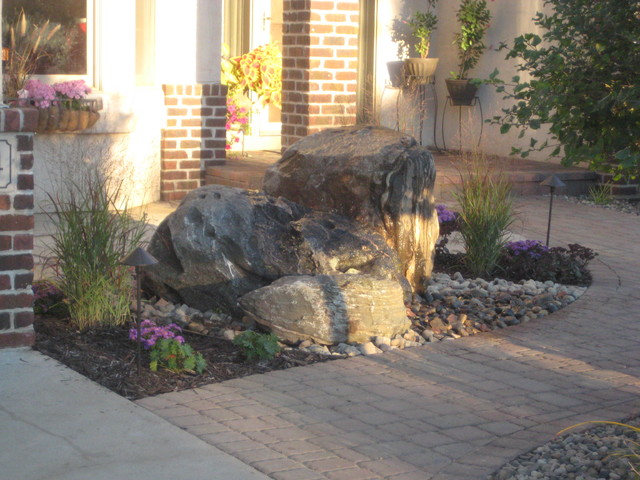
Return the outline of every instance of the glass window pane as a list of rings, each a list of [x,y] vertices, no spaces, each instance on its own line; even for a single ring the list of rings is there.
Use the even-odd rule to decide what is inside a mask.
[[[34,73],[49,75],[65,74],[70,75],[87,75],[87,0],[3,0],[2,5],[3,27],[4,37],[3,46],[8,47],[10,43],[8,37],[8,26],[15,24],[19,17],[21,11],[24,10],[27,22],[27,27],[30,31],[34,25],[43,26],[47,20],[53,25],[60,25],[59,29],[49,40],[41,45],[44,55],[40,58]]]

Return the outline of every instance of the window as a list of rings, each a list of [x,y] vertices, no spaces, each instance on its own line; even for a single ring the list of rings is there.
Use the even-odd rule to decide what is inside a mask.
[[[24,10],[28,32],[33,30],[34,26],[42,27],[48,20],[52,26],[60,25],[57,30],[48,41],[41,41],[40,46],[44,54],[37,62],[35,74],[52,76],[61,75],[88,76],[90,72],[88,67],[92,49],[91,39],[92,35],[92,2],[87,0],[3,0],[2,10],[4,29],[3,47],[8,48],[10,44],[8,26],[15,25]]]

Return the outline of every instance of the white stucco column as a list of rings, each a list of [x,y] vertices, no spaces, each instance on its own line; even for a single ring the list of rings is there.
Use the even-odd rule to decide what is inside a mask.
[[[157,68],[159,84],[220,83],[220,55],[222,20],[222,0],[183,0],[179,2],[172,0],[157,0],[156,4]]]

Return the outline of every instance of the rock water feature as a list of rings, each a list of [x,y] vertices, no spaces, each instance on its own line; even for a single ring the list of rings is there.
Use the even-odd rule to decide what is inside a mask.
[[[154,293],[173,302],[185,303],[202,311],[213,309],[241,314],[237,302],[242,295],[268,285],[279,278],[291,275],[306,275],[367,274],[382,279],[401,281],[396,255],[377,234],[335,214],[317,212],[282,198],[277,199],[264,194],[230,187],[211,185],[191,192],[176,210],[159,226],[150,243],[148,250],[160,263],[147,268],[146,286]]]
[[[285,151],[281,159],[266,171],[263,187],[265,192],[274,196],[283,197],[316,210],[337,213],[369,226],[382,235],[399,256],[404,275],[416,293],[422,293],[433,268],[434,248],[439,232],[439,227],[433,193],[436,173],[434,161],[429,151],[409,136],[383,127],[356,126],[334,129],[329,129],[302,139]]]
[[[435,167],[430,153],[410,137],[388,129],[373,127],[351,127],[324,131],[301,140],[284,153],[283,157],[265,176],[265,193],[211,185],[191,192],[176,210],[160,225],[149,246],[149,252],[160,261],[147,269],[146,290],[175,303],[184,303],[201,311],[214,310],[228,312],[265,326],[290,342],[309,341],[330,345],[346,342],[366,342],[375,337],[390,338],[405,332],[409,326],[404,302],[410,303],[413,292],[423,292],[432,270],[435,242],[438,236],[438,222],[433,197]]]

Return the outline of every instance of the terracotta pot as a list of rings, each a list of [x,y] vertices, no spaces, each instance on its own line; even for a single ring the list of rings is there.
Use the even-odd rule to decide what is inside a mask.
[[[78,124],[76,130],[83,130],[87,128],[89,123],[90,117],[90,112],[85,110],[78,112]]]
[[[48,110],[48,116],[46,128],[46,132],[50,132],[55,131],[59,129],[60,115],[61,114],[59,106],[51,106]]]
[[[454,106],[470,106],[472,105],[476,95],[478,87],[475,85],[469,82],[469,79],[463,79],[461,80],[448,78],[445,81],[451,101]]]
[[[69,110],[69,120],[67,126],[67,130],[70,131],[75,131],[79,129],[80,114],[81,112],[77,110]]]
[[[67,131],[68,129],[69,124],[71,115],[71,111],[69,109],[63,108],[62,108],[60,112],[60,119],[58,125],[57,130],[62,131]]]
[[[46,131],[49,117],[50,114],[49,111],[52,107],[44,108],[38,109],[39,116],[38,117],[38,123],[36,129],[36,133],[42,133]]]
[[[421,85],[434,83],[434,78],[439,59],[437,58],[409,58],[404,61],[404,72],[405,78],[410,85]]]
[[[86,128],[90,128],[100,119],[100,115],[98,112],[90,111],[89,114],[89,120]]]

